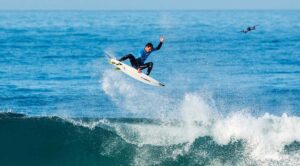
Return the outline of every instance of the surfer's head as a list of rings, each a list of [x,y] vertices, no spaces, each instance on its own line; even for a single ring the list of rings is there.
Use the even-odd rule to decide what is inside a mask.
[[[151,52],[153,48],[153,44],[151,43],[147,43],[145,46],[145,51],[147,52]]]

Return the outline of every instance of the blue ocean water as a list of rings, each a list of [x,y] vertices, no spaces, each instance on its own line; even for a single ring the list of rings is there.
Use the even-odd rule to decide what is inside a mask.
[[[20,158],[34,165],[51,165],[59,163],[63,165],[103,164],[116,165],[276,165],[300,165],[300,48],[300,11],[0,11],[0,109],[3,113],[0,118],[1,142],[4,143],[13,137],[18,145],[28,144],[27,147],[6,144],[8,151],[20,151]],[[118,57],[131,53],[136,54],[148,41],[158,45],[160,34],[166,38],[161,50],[150,55],[149,61],[155,62],[151,76],[164,83],[167,87],[159,88],[143,84],[113,69],[103,53],[107,51]],[[247,26],[258,25],[256,30],[246,34],[239,32]],[[1,153],[17,157],[16,153],[8,153],[4,148]],[[15,162],[7,157],[4,163],[11,164]],[[37,161],[32,158],[31,153],[41,157]],[[34,140],[44,140],[36,144]]]

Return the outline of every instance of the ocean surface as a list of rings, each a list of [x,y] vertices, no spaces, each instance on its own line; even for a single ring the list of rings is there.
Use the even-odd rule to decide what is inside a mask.
[[[183,165],[300,165],[300,11],[256,11],[251,11],[0,11],[0,165],[7,166],[24,165],[37,166],[128,165]],[[103,53],[108,51],[117,58],[129,53],[136,54],[146,43],[151,42],[156,46],[159,42],[160,35],[165,36],[165,42],[160,50],[152,54],[148,60],[154,63],[151,76],[167,85],[162,88],[154,87],[138,82],[119,71],[115,71]],[[239,32],[251,25],[257,25],[257,29],[246,34]]]

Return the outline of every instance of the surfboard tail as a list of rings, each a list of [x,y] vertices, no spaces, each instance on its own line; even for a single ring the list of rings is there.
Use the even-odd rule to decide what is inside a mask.
[[[111,53],[107,51],[104,51],[104,55],[110,60],[112,59],[116,59],[116,57]]]

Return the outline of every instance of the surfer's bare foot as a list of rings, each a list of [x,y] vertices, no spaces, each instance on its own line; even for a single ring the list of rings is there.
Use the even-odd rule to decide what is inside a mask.
[[[142,73],[142,72],[141,68],[139,68],[137,69],[138,73]]]

